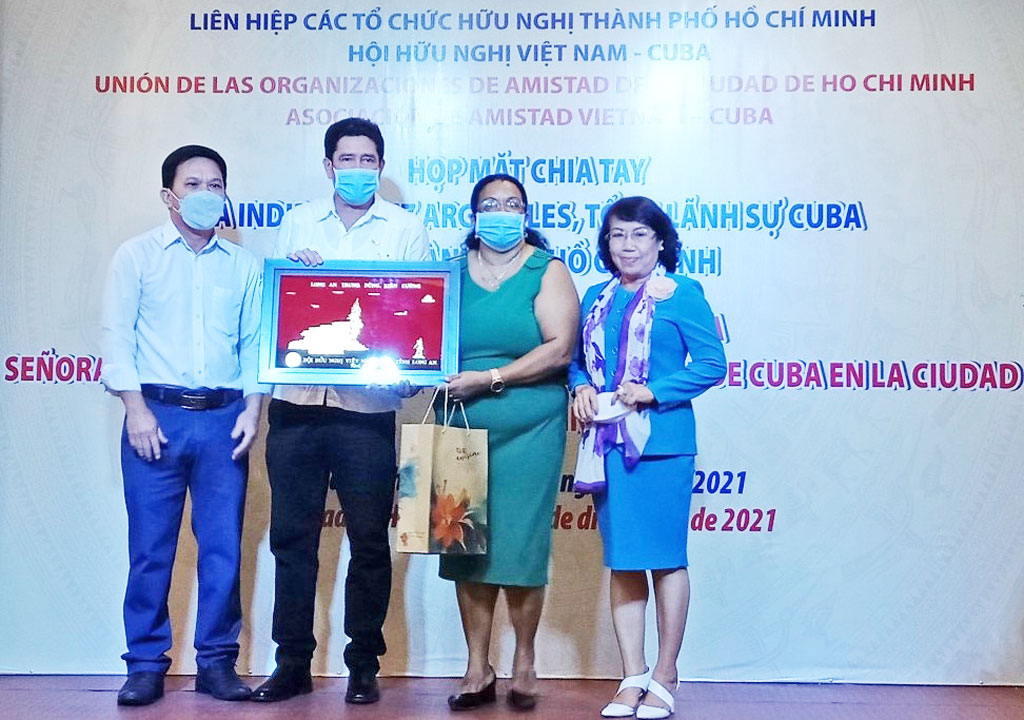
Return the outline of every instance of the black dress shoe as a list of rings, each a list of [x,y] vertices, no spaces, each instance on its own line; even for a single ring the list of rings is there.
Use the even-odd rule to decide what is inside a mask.
[[[511,708],[517,711],[529,711],[534,709],[536,705],[536,694],[521,692],[510,688],[506,697],[507,703]]]
[[[376,703],[380,698],[380,692],[375,672],[367,670],[351,670],[344,702],[354,704],[367,704]]]
[[[252,693],[252,689],[240,680],[233,665],[220,664],[198,669],[195,682],[195,692],[212,695],[216,699],[231,701],[248,700]]]
[[[496,677],[490,681],[490,683],[480,690],[475,692],[465,692],[454,695],[448,697],[447,701],[451,710],[456,711],[468,710],[492,703],[496,702]]]
[[[312,682],[309,668],[305,666],[291,666],[282,664],[277,667],[272,675],[253,692],[249,699],[256,702],[274,702],[286,700],[297,695],[310,693],[312,689]]]
[[[130,674],[118,693],[117,704],[124,706],[138,706],[151,704],[162,697],[164,693],[164,676],[163,672],[147,671],[142,671]]]

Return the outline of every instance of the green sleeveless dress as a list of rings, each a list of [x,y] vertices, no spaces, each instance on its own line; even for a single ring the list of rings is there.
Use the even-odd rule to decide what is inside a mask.
[[[440,556],[440,577],[452,580],[516,586],[541,586],[547,583],[552,516],[561,473],[566,435],[567,397],[564,373],[559,373],[538,383],[510,386],[499,394],[487,393],[465,403],[470,427],[488,429],[489,478],[488,499],[489,547],[486,556]],[[468,255],[460,258],[461,280],[460,337],[459,370],[487,370],[507,364],[543,343],[533,307],[546,268],[553,256],[536,249],[519,270],[492,293],[477,285],[468,272]]]

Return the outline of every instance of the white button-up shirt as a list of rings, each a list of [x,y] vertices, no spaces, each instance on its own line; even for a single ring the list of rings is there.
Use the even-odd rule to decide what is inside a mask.
[[[327,199],[320,199],[293,208],[283,217],[273,256],[279,258],[302,249],[315,250],[324,260],[369,260],[426,261],[430,259],[430,248],[425,228],[416,216],[376,195],[373,204],[348,230],[337,216],[333,195]],[[272,397],[296,404],[309,405],[326,405],[357,412],[371,413],[398,410],[401,398],[389,389],[372,390],[356,386],[330,386],[276,385]]]
[[[102,327],[103,382],[110,391],[140,391],[140,384],[160,384],[191,388],[238,388],[246,395],[270,390],[256,382],[263,271],[253,254],[216,234],[198,253],[192,251],[169,219],[164,225],[122,243],[112,259],[104,295]]]

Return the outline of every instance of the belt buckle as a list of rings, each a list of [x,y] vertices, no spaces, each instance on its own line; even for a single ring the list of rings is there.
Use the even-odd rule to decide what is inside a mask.
[[[212,398],[208,394],[200,392],[196,392],[189,390],[184,390],[180,396],[180,404],[182,408],[190,410],[204,410],[209,408],[211,403]]]

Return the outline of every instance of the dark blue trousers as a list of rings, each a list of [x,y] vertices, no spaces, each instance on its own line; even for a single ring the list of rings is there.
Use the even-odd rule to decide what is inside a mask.
[[[167,653],[173,642],[167,602],[186,493],[192,498],[192,529],[198,544],[198,601],[195,640],[198,667],[235,662],[239,648],[237,640],[241,625],[239,578],[241,535],[247,477],[248,457],[233,462],[230,455],[236,443],[229,435],[245,401],[239,400],[219,409],[197,411],[147,401],[169,442],[163,446],[161,459],[146,463],[129,445],[126,430],[122,431],[121,458],[128,520],[130,568],[124,604],[124,619],[128,651],[123,656],[129,672],[148,671],[165,672],[171,663]]]

